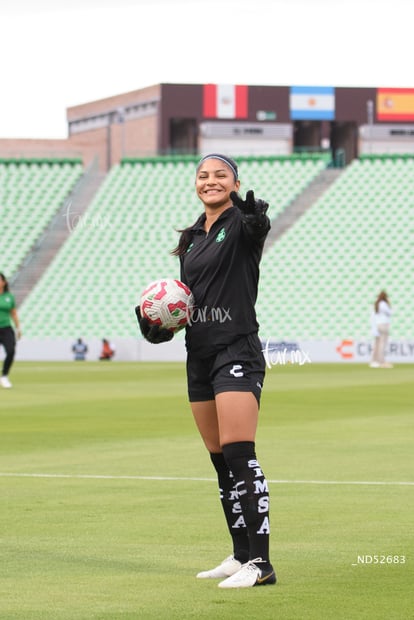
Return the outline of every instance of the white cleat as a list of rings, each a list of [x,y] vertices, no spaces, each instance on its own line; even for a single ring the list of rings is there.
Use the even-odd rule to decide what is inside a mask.
[[[200,572],[197,574],[197,578],[206,579],[206,578],[217,579],[223,579],[232,575],[239,571],[242,566],[242,564],[231,555],[224,560],[220,565],[210,570]]]
[[[261,558],[258,558],[253,561],[250,561],[245,564],[243,564],[239,571],[218,584],[218,587],[223,588],[243,588],[261,585],[270,585],[275,584],[277,580],[275,572],[272,566],[267,570],[261,569],[256,565],[262,563]]]
[[[2,376],[0,379],[0,383],[3,388],[11,388],[12,386],[11,382],[10,381],[7,376]]]

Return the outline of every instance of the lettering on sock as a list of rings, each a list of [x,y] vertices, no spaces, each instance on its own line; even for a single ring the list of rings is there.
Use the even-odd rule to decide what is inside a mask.
[[[242,487],[245,487],[245,482],[244,480],[235,484],[235,489],[239,497],[246,494],[247,492],[248,491],[244,488]]]
[[[235,522],[232,526],[232,528],[236,529],[241,528],[246,528],[246,524],[243,516],[241,514],[240,516]]]
[[[259,529],[257,530],[257,534],[264,534],[269,535],[270,533],[270,527],[269,520],[268,516],[266,516],[263,521]]]
[[[234,502],[232,506],[232,513],[235,514],[240,514],[242,513],[242,509],[241,504],[240,502]]]
[[[269,497],[267,496],[263,496],[259,498],[258,505],[258,511],[259,513],[268,512],[269,508]]]
[[[268,513],[269,511],[269,492],[267,480],[266,480],[257,460],[255,459],[248,460],[248,467],[253,470],[256,478],[253,482],[254,486],[254,494],[262,496],[258,498],[257,507],[258,514],[266,513],[266,514],[257,531],[257,534],[262,535],[270,535],[270,526]]]
[[[261,479],[263,480],[255,480],[254,483],[255,489],[254,493],[257,494],[268,493],[268,485],[266,479]]]

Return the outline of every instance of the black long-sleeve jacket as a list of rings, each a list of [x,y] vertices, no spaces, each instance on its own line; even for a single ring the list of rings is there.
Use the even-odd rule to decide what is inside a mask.
[[[239,209],[233,206],[223,212],[211,227],[207,235],[203,227],[206,218],[205,214],[201,215],[191,230],[192,238],[186,253],[180,256],[181,280],[189,286],[195,298],[195,307],[191,315],[191,320],[186,329],[186,349],[199,357],[208,357],[245,335],[257,332],[259,327],[254,306],[258,295],[259,267],[265,239],[270,227],[270,222],[267,216],[263,216],[255,223],[244,223]]]

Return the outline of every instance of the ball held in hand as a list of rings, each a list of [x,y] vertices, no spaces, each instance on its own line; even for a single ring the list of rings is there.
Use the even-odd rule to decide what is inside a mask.
[[[146,339],[150,341],[156,340],[160,342],[170,340],[174,334],[184,328],[190,320],[191,315],[194,304],[194,299],[189,287],[179,280],[170,278],[166,278],[150,282],[141,295],[139,307],[137,306],[136,312],[141,331]]]

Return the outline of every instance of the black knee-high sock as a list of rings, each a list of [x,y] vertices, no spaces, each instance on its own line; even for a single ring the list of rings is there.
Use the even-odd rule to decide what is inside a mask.
[[[264,561],[269,562],[269,537],[270,533],[269,514],[269,495],[267,482],[256,458],[254,442],[237,442],[223,446],[223,454],[227,464],[233,475],[249,537],[250,560],[260,558]]]
[[[234,478],[227,465],[222,453],[210,453],[210,457],[217,473],[220,492],[220,498],[227,524],[233,543],[233,556],[242,563],[248,562],[249,556],[249,541],[248,534],[237,492],[234,487]]]

